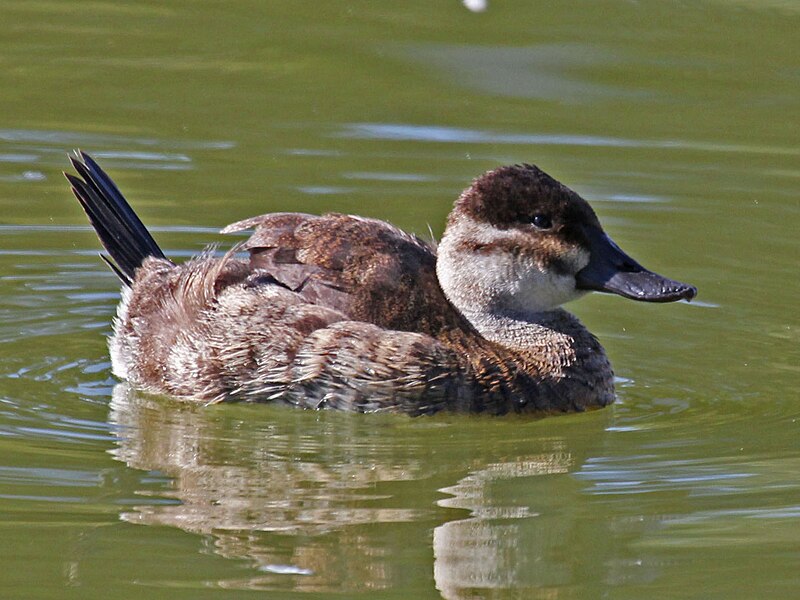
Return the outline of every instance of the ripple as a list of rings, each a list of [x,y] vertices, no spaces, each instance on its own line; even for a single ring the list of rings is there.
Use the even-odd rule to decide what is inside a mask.
[[[335,136],[344,138],[445,143],[492,144],[571,146],[586,147],[667,149],[752,154],[791,156],[800,156],[800,148],[788,147],[691,141],[687,140],[639,140],[627,138],[573,134],[513,133],[431,125],[432,126],[397,123],[351,123],[345,125]]]
[[[13,483],[23,485],[42,485],[64,487],[96,487],[100,479],[97,472],[77,470],[48,468],[16,467],[0,466],[0,484],[6,484]]]
[[[423,182],[436,181],[436,177],[414,173],[401,173],[379,172],[350,172],[348,173],[343,173],[342,177],[346,179],[397,182]]]
[[[687,460],[665,460],[658,454],[611,457],[595,457],[587,460],[575,477],[593,483],[594,488],[587,489],[588,493],[607,493],[616,489],[625,490],[636,485],[639,492],[651,491],[663,487],[674,489],[675,484],[684,484],[703,483],[751,477],[754,473],[740,472],[730,473],[701,459]]]
[[[103,134],[67,131],[49,130],[0,129],[0,141],[18,143],[40,143],[57,144],[61,146],[86,145],[99,145],[118,144],[148,146],[159,146],[190,149],[231,149],[236,146],[235,142],[229,141],[167,141],[157,138],[123,136],[112,134]]]
[[[193,161],[187,151],[230,150],[236,145],[233,141],[169,140],[147,137],[51,130],[0,129],[0,150],[4,145],[9,147],[8,151],[0,152],[0,164],[45,164],[63,167],[65,150],[73,148],[91,148],[94,156],[109,161],[115,161],[114,168],[134,168],[138,170],[164,170],[179,171],[193,168]],[[27,170],[20,173],[0,175],[0,181],[26,181],[35,182],[44,180],[46,176],[38,170]]]
[[[28,163],[34,162],[40,159],[39,155],[34,154],[30,154],[0,153],[0,162]]]
[[[336,186],[301,186],[296,188],[299,191],[305,194],[312,195],[332,195],[353,193],[354,189],[352,188]]]

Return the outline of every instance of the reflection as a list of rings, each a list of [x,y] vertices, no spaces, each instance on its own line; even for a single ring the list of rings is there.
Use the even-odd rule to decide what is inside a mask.
[[[115,387],[109,418],[120,436],[115,456],[132,468],[161,472],[173,478],[173,487],[120,514],[122,519],[135,524],[165,525],[208,537],[214,552],[228,558],[249,560],[258,573],[238,581],[214,581],[213,586],[316,592],[352,592],[385,589],[427,579],[446,598],[474,597],[475,589],[528,588],[540,592],[540,586],[568,584],[575,573],[565,565],[559,549],[575,527],[574,512],[563,505],[564,486],[575,487],[576,480],[562,476],[580,465],[560,436],[536,434],[537,422],[464,418],[414,420],[398,416],[303,411],[271,406],[198,406],[142,395],[123,383]],[[507,433],[522,430],[515,440]]]
[[[454,486],[441,490],[454,495],[451,499],[441,501],[440,505],[469,509],[472,517],[446,523],[436,528],[433,535],[434,558],[434,574],[436,586],[445,598],[472,598],[474,589],[530,588],[531,597],[557,597],[557,593],[533,595],[535,590],[543,592],[541,582],[564,584],[570,581],[562,565],[546,558],[553,542],[567,532],[563,526],[556,529],[557,538],[547,539],[554,534],[542,531],[542,524],[550,525],[549,519],[543,520],[526,506],[493,506],[491,502],[491,485],[505,479],[567,473],[573,462],[571,455],[557,442],[552,452],[513,462],[493,463],[463,478]],[[532,554],[530,546],[519,542],[534,531],[537,543]]]
[[[411,478],[421,467],[413,462],[381,464],[366,460],[359,445],[347,447],[348,432],[328,430],[330,447],[321,446],[309,436],[292,431],[292,419],[275,426],[268,421],[253,428],[239,418],[230,419],[227,411],[195,406],[142,396],[123,383],[115,387],[109,420],[119,428],[120,441],[115,456],[133,468],[159,471],[174,478],[174,489],[162,495],[175,501],[145,503],[121,514],[122,519],[134,523],[170,526],[213,537],[213,550],[224,557],[249,559],[262,574],[245,582],[215,582],[222,586],[275,588],[288,586],[296,591],[314,591],[336,585],[342,589],[372,589],[384,587],[388,578],[377,539],[364,531],[371,523],[410,522],[421,516],[411,508],[371,506],[383,496],[374,488],[384,481],[400,481]]]

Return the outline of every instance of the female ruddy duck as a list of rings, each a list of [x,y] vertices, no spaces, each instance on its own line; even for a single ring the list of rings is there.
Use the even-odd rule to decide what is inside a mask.
[[[107,174],[87,154],[80,152],[70,159],[79,176],[65,175],[110,257],[103,257],[124,284],[110,345],[113,373],[143,390],[208,403],[226,401],[281,401],[307,408],[402,412],[418,416],[443,410],[487,413],[580,411],[604,406],[615,400],[612,369],[600,343],[577,319],[559,306],[593,289],[640,301],[668,302],[695,297],[695,288],[648,271],[627,255],[605,234],[589,203],[533,165],[505,166],[483,174],[457,198],[438,248],[383,221],[339,214],[318,216],[296,213],[267,214],[228,225],[222,234],[254,229],[249,239],[218,258],[209,251],[179,266],[166,257]]]

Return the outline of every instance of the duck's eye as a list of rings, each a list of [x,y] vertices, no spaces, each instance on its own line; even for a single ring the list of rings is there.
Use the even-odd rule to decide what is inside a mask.
[[[541,214],[537,214],[532,218],[532,223],[536,228],[544,230],[552,228],[552,221],[549,215]]]

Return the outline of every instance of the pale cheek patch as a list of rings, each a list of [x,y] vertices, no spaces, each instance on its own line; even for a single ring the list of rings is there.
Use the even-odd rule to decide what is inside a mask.
[[[487,224],[468,220],[450,226],[439,247],[437,270],[440,282],[448,298],[464,313],[476,317],[481,314],[498,313],[532,313],[552,310],[583,295],[576,287],[574,275],[589,263],[589,252],[554,239],[536,238],[519,231],[500,230]]]
[[[514,273],[512,278],[517,282],[517,288],[508,301],[518,312],[539,312],[552,310],[563,304],[578,298],[585,294],[576,289],[575,274],[589,263],[589,253],[583,249],[556,242],[543,247],[529,248],[510,259],[514,262]]]
[[[522,313],[533,312],[540,312],[552,310],[565,303],[575,299],[582,294],[576,290],[574,275],[567,275],[541,269],[537,265],[532,263],[526,268],[522,267],[518,275],[519,288],[516,294],[509,298],[509,303],[513,305],[515,310]]]
[[[538,269],[544,273],[551,273],[554,275],[564,275],[572,277],[589,263],[589,253],[585,250],[577,247],[559,243],[555,243],[544,248],[533,249],[533,259]]]

